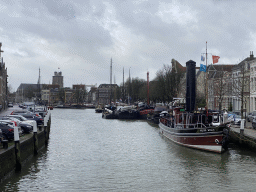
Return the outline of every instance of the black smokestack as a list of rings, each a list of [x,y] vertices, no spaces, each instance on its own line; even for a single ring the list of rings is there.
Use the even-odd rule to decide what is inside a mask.
[[[191,112],[195,110],[195,106],[196,88],[196,78],[195,74],[196,62],[189,60],[190,61],[186,62],[186,111]]]

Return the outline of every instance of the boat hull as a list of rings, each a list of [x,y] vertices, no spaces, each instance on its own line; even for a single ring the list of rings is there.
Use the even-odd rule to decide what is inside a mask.
[[[137,111],[120,111],[122,112],[118,112],[118,118],[121,119],[138,119],[139,117],[139,112]]]
[[[148,115],[152,114],[154,110],[155,109],[144,109],[139,111],[139,115],[140,119],[147,119],[148,117]]]
[[[114,113],[109,113],[103,112],[102,114],[102,118],[107,119],[118,119],[118,116],[113,112]]]
[[[222,142],[224,136],[222,131],[212,132],[206,132],[200,133],[196,132],[192,129],[191,128],[192,132],[189,132],[190,128],[181,130],[182,129],[179,129],[171,128],[165,125],[161,122],[159,122],[160,132],[161,133],[166,137],[172,141],[178,144],[188,147],[203,150],[219,153],[221,153],[225,151],[221,143],[221,140]]]

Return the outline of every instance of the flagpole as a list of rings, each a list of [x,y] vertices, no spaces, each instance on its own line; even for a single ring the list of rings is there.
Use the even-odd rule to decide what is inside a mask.
[[[206,114],[208,117],[208,77],[207,62],[207,40],[206,42]]]

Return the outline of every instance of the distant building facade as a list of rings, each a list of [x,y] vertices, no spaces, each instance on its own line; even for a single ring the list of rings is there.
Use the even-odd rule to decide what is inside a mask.
[[[228,110],[229,106],[232,101],[232,72],[231,72],[234,65],[227,65],[219,64],[217,65],[210,65],[208,68],[209,73],[208,80],[208,108],[210,109],[217,110],[221,110],[225,109]]]
[[[49,103],[49,99],[50,91],[49,89],[45,89],[41,90],[41,98],[44,102],[44,103],[48,104]]]
[[[100,84],[98,88],[97,95],[98,93],[98,103],[101,104],[109,104],[111,100],[112,102],[113,100],[115,89],[119,86],[116,84]]]
[[[59,88],[63,88],[64,83],[63,85],[63,79],[62,72],[56,72],[55,70],[54,75],[52,78],[52,84],[55,85],[59,85]]]
[[[5,64],[2,59],[2,62],[0,64],[0,104],[2,108],[2,109],[6,109],[7,107],[7,68],[5,68]]]
[[[21,103],[27,101],[33,101],[36,96],[36,94],[40,89],[39,85],[40,86],[42,85],[37,84],[33,84],[21,83],[19,87],[17,89],[16,93],[16,97],[15,101],[18,103]]]
[[[73,90],[85,90],[85,84],[75,84],[73,85],[72,86]]]
[[[88,95],[87,99],[88,97],[87,101],[88,103],[92,103],[96,104],[97,100],[98,100],[97,95],[97,90],[99,90],[95,87],[91,87],[90,92],[89,90]]]
[[[0,105],[0,110],[2,109],[6,109],[8,106],[8,94],[7,77],[8,77],[7,72],[7,68],[5,67],[5,63],[3,62],[3,58],[1,56],[1,52],[4,52],[1,50],[2,44],[1,42],[0,44],[0,61],[1,59],[0,64],[0,103],[1,107]]]

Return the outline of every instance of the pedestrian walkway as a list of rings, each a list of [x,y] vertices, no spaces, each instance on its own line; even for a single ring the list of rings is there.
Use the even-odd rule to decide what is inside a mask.
[[[15,110],[20,110],[21,108],[20,109],[18,105],[14,105],[13,107],[8,107],[7,109],[3,110],[0,111],[0,116],[3,116],[10,115],[11,112]]]
[[[256,139],[256,130],[252,128],[252,123],[247,121],[244,129],[244,135],[252,138]],[[236,131],[234,132],[240,133],[240,126],[236,126],[232,125],[231,128],[231,130]]]

